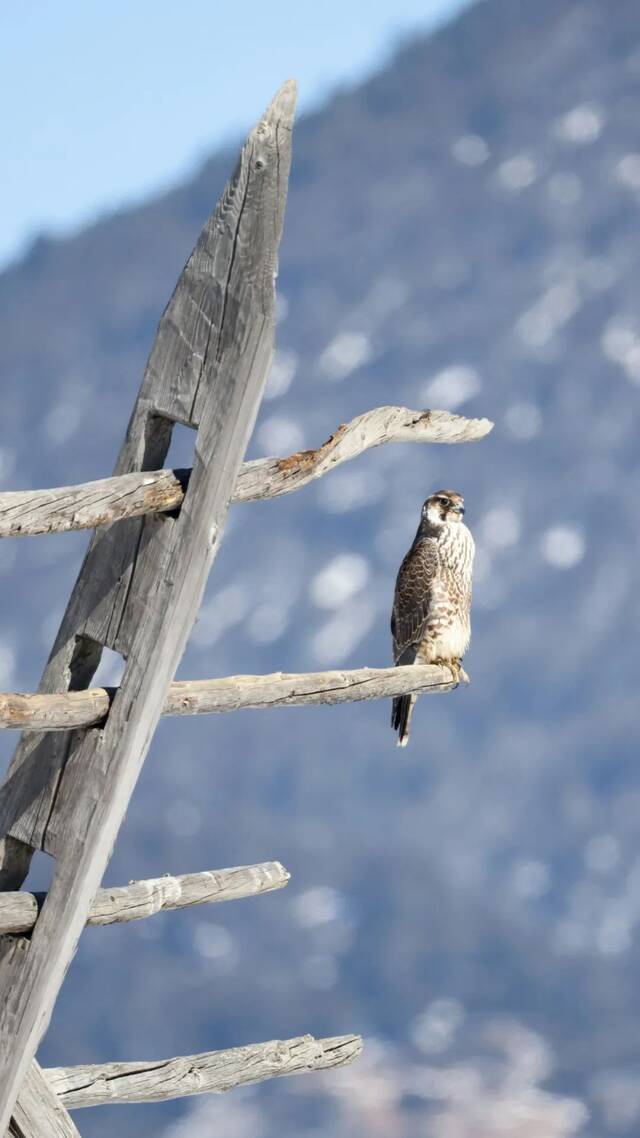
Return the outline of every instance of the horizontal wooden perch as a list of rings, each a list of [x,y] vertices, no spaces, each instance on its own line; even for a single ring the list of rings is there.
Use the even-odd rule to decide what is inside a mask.
[[[97,1105],[154,1102],[203,1093],[222,1093],[236,1087],[276,1077],[326,1069],[345,1065],[353,1061],[362,1051],[361,1036],[351,1035],[320,1039],[307,1035],[284,1041],[275,1041],[159,1061],[126,1062],[46,1069],[44,1073],[49,1084],[63,1105],[69,1110]]]
[[[129,922],[151,916],[161,911],[179,909],[208,903],[233,900],[257,895],[282,888],[288,883],[291,874],[278,862],[267,862],[254,865],[175,876],[168,875],[158,878],[132,882],[126,887],[102,888],[97,892],[86,925],[100,925]],[[0,935],[23,933],[32,929],[47,894],[22,892],[0,893]]]
[[[267,708],[339,703],[391,697],[411,693],[433,693],[450,691],[455,686],[449,668],[433,665],[407,665],[409,666],[294,674],[242,675],[206,680],[173,682],[170,687],[163,715],[190,715],[220,713],[250,708]],[[65,730],[93,726],[103,722],[108,712],[114,689],[95,688],[82,691],[54,693],[0,693],[0,728],[42,731]]]
[[[476,441],[489,433],[493,425],[488,419],[469,419],[443,411],[413,411],[405,408],[388,406],[371,410],[342,426],[320,448],[300,452],[285,458],[267,458],[244,463],[240,470],[232,500],[237,502],[272,498],[291,492],[371,448],[388,442],[454,443]],[[0,537],[23,536],[92,528],[130,517],[177,509],[182,502],[190,471],[161,470],[153,472],[134,472],[74,486],[45,490],[0,493]]]

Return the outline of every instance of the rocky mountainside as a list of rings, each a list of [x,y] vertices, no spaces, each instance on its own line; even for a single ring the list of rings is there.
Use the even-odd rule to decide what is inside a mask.
[[[395,571],[412,537],[422,499],[439,484],[462,490],[478,547],[470,689],[419,703],[409,750],[396,752],[385,705],[259,712],[161,725],[110,866],[109,881],[280,858],[294,875],[288,890],[261,899],[86,933],[40,1056],[48,1064],[162,1056],[296,1034],[361,1030],[369,1040],[365,1059],[344,1073],[290,1080],[213,1101],[85,1112],[78,1121],[88,1138],[121,1135],[335,1138],[494,1138],[613,1138],[637,1133],[640,1110],[640,882],[637,693],[640,370],[640,142],[640,12],[634,0],[483,0],[434,36],[408,42],[379,74],[298,123],[281,267],[278,353],[250,453],[279,454],[318,444],[341,422],[378,403],[441,407],[496,420],[490,439],[470,447],[388,447],[371,453],[288,499],[236,507],[180,677],[387,663],[390,656],[388,618]],[[5,488],[63,484],[110,472],[160,312],[233,163],[227,152],[212,158],[189,184],[61,242],[40,238],[25,259],[0,276],[0,355],[4,384],[0,464]],[[0,687],[34,687],[87,541],[85,535],[2,543],[3,596]],[[178,429],[170,459],[188,466],[192,436]]]

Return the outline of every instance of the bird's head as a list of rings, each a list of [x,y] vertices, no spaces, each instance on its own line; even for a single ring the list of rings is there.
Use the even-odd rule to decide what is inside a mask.
[[[446,525],[461,523],[465,512],[463,496],[457,492],[450,490],[439,490],[432,494],[424,503],[422,510],[422,522],[436,528]]]

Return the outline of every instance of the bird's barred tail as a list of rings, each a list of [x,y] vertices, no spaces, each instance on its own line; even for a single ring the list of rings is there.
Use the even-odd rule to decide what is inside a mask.
[[[406,695],[393,698],[392,709],[391,724],[393,729],[398,731],[398,736],[397,745],[402,747],[406,746],[409,740],[410,726],[411,717],[416,697],[413,695]]]

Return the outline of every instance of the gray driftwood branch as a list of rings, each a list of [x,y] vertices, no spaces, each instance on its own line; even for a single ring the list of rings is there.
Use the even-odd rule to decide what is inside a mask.
[[[369,449],[387,442],[457,443],[480,440],[493,428],[488,419],[469,419],[443,411],[414,411],[400,407],[385,406],[372,410],[339,427],[333,435],[317,449],[302,451],[285,458],[267,458],[244,463],[238,477],[232,499],[236,502],[273,498],[295,490]],[[133,472],[74,486],[42,490],[0,493],[0,537],[23,536],[92,528],[127,518],[177,509],[182,503],[190,471],[159,470],[151,472]]]
[[[253,865],[174,876],[168,874],[159,878],[131,882],[128,886],[99,889],[86,922],[88,926],[130,922],[148,917],[162,911],[179,909],[204,904],[251,897],[285,887],[291,877],[288,871],[278,862],[267,862]],[[18,892],[0,893],[0,935],[28,932],[34,925],[46,897],[45,893]]]
[[[154,1102],[203,1093],[222,1093],[236,1087],[276,1077],[326,1069],[346,1065],[355,1059],[363,1049],[361,1036],[351,1035],[320,1039],[307,1035],[284,1041],[275,1041],[159,1061],[128,1062],[46,1069],[45,1074],[51,1088],[65,1107],[71,1109],[107,1104]]]
[[[435,693],[451,691],[455,685],[450,669],[436,665],[409,665],[399,667],[375,668],[295,674],[241,675],[214,679],[172,682],[162,715],[190,715],[220,713],[238,710],[340,703],[392,697],[409,693]],[[67,730],[99,724],[106,718],[114,690],[96,689],[51,693],[0,693],[0,728],[39,731]]]

